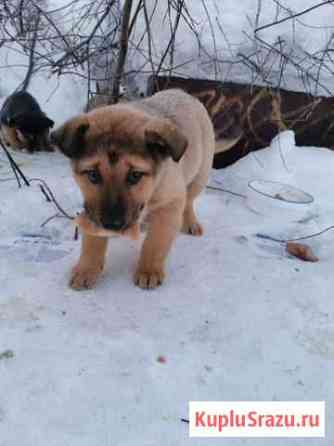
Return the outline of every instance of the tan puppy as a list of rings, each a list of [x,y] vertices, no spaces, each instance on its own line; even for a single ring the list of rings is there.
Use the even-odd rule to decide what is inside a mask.
[[[73,268],[70,284],[75,289],[90,288],[94,286],[104,266],[108,238],[106,231],[123,233],[138,225],[145,218],[147,231],[134,277],[135,284],[142,288],[154,288],[162,284],[165,277],[165,262],[174,240],[181,229],[186,233],[197,236],[202,235],[203,229],[196,217],[193,206],[194,200],[206,185],[215,150],[215,142],[213,126],[205,108],[197,99],[179,90],[166,90],[146,99],[126,104],[120,104],[99,108],[70,120],[50,135],[52,140],[71,161],[74,175],[84,197],[85,216],[93,222],[96,227],[104,230],[95,234],[90,231],[83,234],[81,255],[78,264]]]

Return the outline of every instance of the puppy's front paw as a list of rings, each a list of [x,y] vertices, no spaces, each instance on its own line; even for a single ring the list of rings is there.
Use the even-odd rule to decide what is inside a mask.
[[[90,289],[94,287],[102,271],[102,267],[96,268],[78,265],[73,268],[70,279],[69,284],[70,287],[75,290],[79,290]]]
[[[183,231],[186,235],[187,234],[195,236],[202,236],[204,232],[202,225],[196,221],[192,222],[184,222],[182,229],[182,233]]]
[[[158,269],[149,271],[145,270],[143,270],[139,268],[135,274],[134,281],[135,285],[143,289],[153,289],[159,286],[163,283],[165,277],[165,273],[163,269]]]

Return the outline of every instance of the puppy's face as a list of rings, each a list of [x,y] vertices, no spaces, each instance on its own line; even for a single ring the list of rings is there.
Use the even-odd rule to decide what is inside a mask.
[[[72,163],[75,178],[80,188],[84,198],[84,207],[88,216],[96,225],[108,230],[117,231],[124,230],[130,227],[139,220],[141,215],[153,193],[157,170],[155,163],[138,155],[124,152],[116,147],[108,149],[98,150],[96,154],[77,160]]]
[[[54,122],[42,113],[22,113],[11,118],[9,124],[10,127],[15,128],[17,140],[29,150],[27,151],[44,150],[49,150],[51,149],[49,137],[49,129],[54,126]]]
[[[38,133],[32,133],[26,130],[21,129],[17,128],[16,130],[16,134],[18,141],[24,145],[27,149],[27,150],[32,152],[36,150],[51,150],[51,147],[49,139],[49,129],[42,131]]]
[[[154,192],[165,161],[170,157],[177,161],[182,157],[187,145],[186,139],[173,124],[168,121],[155,119],[149,120],[143,116],[109,112],[112,107],[107,107],[105,112],[109,117],[103,121],[101,111],[76,118],[51,134],[51,139],[60,149],[64,154],[71,158],[74,175],[83,195],[85,211],[90,219],[98,226],[111,231],[123,231],[131,227],[140,220]]]

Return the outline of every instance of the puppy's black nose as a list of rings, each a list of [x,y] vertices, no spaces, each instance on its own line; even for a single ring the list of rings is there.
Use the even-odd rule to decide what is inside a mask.
[[[102,213],[101,223],[104,228],[110,230],[118,231],[125,227],[126,223],[126,209],[123,202],[120,200],[115,203],[108,203],[104,210]]]
[[[125,221],[123,219],[119,218],[111,219],[113,218],[103,218],[102,220],[102,224],[105,229],[110,230],[118,231],[122,229],[125,225]]]

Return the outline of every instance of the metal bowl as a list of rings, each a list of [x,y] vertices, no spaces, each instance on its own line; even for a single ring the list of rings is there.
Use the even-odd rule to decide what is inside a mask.
[[[253,180],[248,183],[247,198],[247,205],[254,211],[262,215],[270,217],[282,217],[287,218],[292,221],[297,221],[307,216],[311,209],[314,202],[314,197],[308,193],[291,185],[279,182],[266,180]]]

